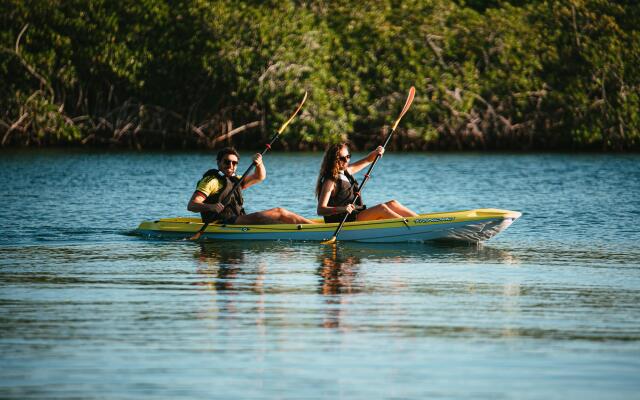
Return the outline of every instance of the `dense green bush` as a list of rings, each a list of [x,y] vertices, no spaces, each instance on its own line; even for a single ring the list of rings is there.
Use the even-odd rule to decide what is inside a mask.
[[[417,96],[411,111],[404,117],[392,146],[410,149],[576,149],[637,150],[640,146],[640,6],[628,1],[597,0],[499,1],[393,0],[312,2],[308,1],[154,0],[3,0],[0,4],[0,138],[2,146],[81,144],[151,148],[217,147],[231,142],[243,147],[255,147],[273,134],[293,110],[306,90],[310,96],[299,118],[289,127],[280,144],[287,149],[319,148],[329,142],[348,139],[363,148],[380,142],[399,113],[410,86],[416,86]]]

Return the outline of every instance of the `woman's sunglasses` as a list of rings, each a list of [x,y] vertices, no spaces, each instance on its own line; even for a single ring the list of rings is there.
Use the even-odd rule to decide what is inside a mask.
[[[352,155],[348,154],[345,156],[339,156],[338,159],[339,160],[343,162],[347,162],[350,158],[351,156]]]
[[[236,166],[238,163],[238,161],[236,161],[228,159],[224,159],[223,161],[224,165],[229,166]]]

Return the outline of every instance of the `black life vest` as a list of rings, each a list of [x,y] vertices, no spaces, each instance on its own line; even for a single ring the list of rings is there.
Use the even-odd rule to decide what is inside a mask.
[[[213,222],[217,220],[223,220],[241,215],[245,215],[245,211],[243,207],[243,197],[241,191],[241,185],[239,185],[233,190],[234,185],[242,179],[236,176],[230,177],[225,175],[217,169],[211,169],[204,174],[203,178],[212,176],[220,182],[222,188],[216,192],[209,195],[203,202],[209,204],[221,203],[226,205],[224,210],[220,213],[210,212],[201,212],[201,217],[204,222]]]
[[[352,203],[356,197],[356,193],[359,192],[359,187],[358,183],[352,175],[345,171],[343,172],[348,181],[338,178],[335,182],[335,187],[332,195],[328,201],[328,206],[331,207],[345,206]],[[363,204],[362,197],[359,195],[355,203],[356,209],[347,217],[347,222],[354,221],[359,210],[366,208]],[[344,218],[346,213],[342,213],[340,214],[335,214],[324,217],[325,222],[341,222]]]

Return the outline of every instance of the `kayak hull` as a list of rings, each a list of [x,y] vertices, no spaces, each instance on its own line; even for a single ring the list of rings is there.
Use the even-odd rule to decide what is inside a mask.
[[[377,243],[412,242],[421,242],[435,240],[478,242],[487,240],[504,230],[520,217],[521,213],[514,211],[494,209],[477,209],[461,211],[422,214],[417,217],[345,223],[338,236],[338,240]],[[319,223],[315,224],[234,225],[210,224],[201,236],[200,240],[248,240],[323,241],[332,237],[338,225],[337,223]],[[143,221],[133,233],[144,237],[167,238],[189,238],[201,229],[203,224],[200,218],[189,218],[183,217],[162,219],[155,221]]]

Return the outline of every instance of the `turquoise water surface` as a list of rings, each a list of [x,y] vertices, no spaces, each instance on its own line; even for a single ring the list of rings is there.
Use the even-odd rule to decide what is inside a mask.
[[[640,391],[640,165],[639,155],[387,153],[377,166],[363,196],[368,205],[394,198],[420,213],[490,207],[521,211],[524,215],[506,231],[483,245],[402,244],[374,245],[342,242],[335,248],[312,243],[270,242],[258,243],[149,240],[129,235],[141,220],[190,215],[185,207],[200,175],[214,164],[211,153],[110,153],[75,151],[0,151],[0,219],[0,399],[344,398],[635,399]],[[268,180],[245,191],[248,212],[279,206],[314,217],[313,191],[321,153],[273,153],[265,156]],[[243,153],[239,170],[246,169],[250,153]]]

